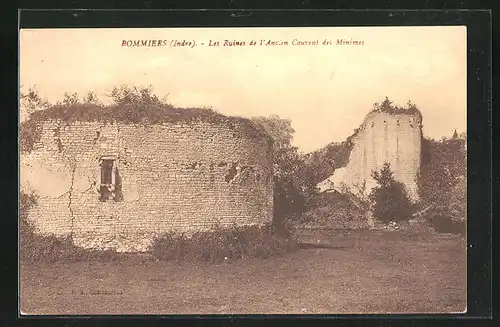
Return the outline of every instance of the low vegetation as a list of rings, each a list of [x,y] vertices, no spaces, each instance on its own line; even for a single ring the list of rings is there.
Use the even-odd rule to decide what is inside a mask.
[[[68,237],[59,238],[51,235],[49,236],[34,234],[29,234],[25,233],[20,236],[21,241],[20,250],[20,260],[24,262],[42,262],[47,263],[62,262],[85,261],[91,260],[106,261],[112,261],[120,259],[126,256],[113,250],[91,250],[82,248],[75,246],[70,236]]]
[[[358,203],[353,202],[353,200],[348,194],[337,192],[320,193],[312,199],[310,209],[303,215],[303,219],[299,223],[307,228],[318,229],[350,230],[367,229],[368,225],[366,215],[366,210]]]
[[[266,259],[272,257],[281,256],[296,249],[297,247],[295,242],[292,238],[281,235],[275,231],[272,226],[247,226],[243,227],[235,226],[229,227],[218,227],[209,231],[201,231],[189,236],[173,233],[168,233],[155,240],[151,249],[153,256],[161,260],[183,262],[198,262],[215,264],[225,262],[229,262],[247,258],[247,259],[256,258]]]
[[[232,226],[228,228],[217,227],[213,230],[195,233],[189,237],[185,235],[173,233],[167,233],[155,240],[151,248],[151,254],[158,259],[167,261],[212,263],[230,262],[245,258],[268,258],[283,255],[296,249],[298,245],[290,235],[285,235],[271,226],[250,226],[244,227]],[[37,200],[36,195],[21,192],[20,197],[20,259],[24,262],[55,262],[96,260],[101,261],[111,261],[127,258],[127,254],[119,253],[114,250],[101,250],[85,249],[74,245],[71,236],[61,237],[42,235],[36,232],[35,227],[28,217],[29,210],[35,206]]]
[[[433,233],[410,234],[381,231],[353,231],[349,232],[311,231],[306,241],[316,242],[319,238],[331,247],[301,249],[285,256],[261,260],[241,260],[232,264],[209,265],[205,264],[178,264],[174,261],[126,261],[82,263],[71,262],[54,265],[40,265],[20,262],[20,309],[27,314],[69,315],[150,314],[162,315],[203,314],[235,315],[242,314],[300,314],[411,313],[419,314],[426,313],[460,312],[466,309],[466,243],[458,237]],[[115,294],[98,294],[107,291]]]

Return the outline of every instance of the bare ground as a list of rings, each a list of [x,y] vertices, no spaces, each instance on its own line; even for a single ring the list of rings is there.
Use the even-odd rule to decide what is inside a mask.
[[[401,232],[383,232],[365,231],[345,233],[324,231],[304,234],[304,240],[310,243],[298,251],[283,257],[264,260],[247,260],[215,266],[159,262],[143,256],[112,262],[74,262],[45,265],[21,263],[21,312],[26,314],[84,315],[97,314],[313,314],[463,312],[466,307],[466,242],[459,236],[432,234],[408,234]]]

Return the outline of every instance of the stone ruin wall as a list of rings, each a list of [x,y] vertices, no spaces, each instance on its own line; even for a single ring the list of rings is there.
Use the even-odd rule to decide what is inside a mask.
[[[271,152],[271,145],[268,139],[255,139],[223,126],[216,126],[206,123],[149,125],[108,124],[93,122],[78,122],[68,125],[54,121],[48,121],[43,124],[41,137],[30,154],[21,154],[21,185],[35,191],[39,196],[37,206],[30,211],[29,216],[40,233],[61,236],[72,236],[75,245],[87,248],[107,249],[112,248],[124,252],[146,251],[154,238],[168,231],[184,232],[210,228],[216,224],[225,225],[262,225],[272,221],[273,207],[273,194]],[[121,180],[123,201],[99,201],[100,173],[99,158],[107,155],[116,156],[117,170]]]
[[[368,194],[377,183],[371,176],[372,170],[380,170],[385,162],[389,163],[394,174],[395,180],[404,183],[411,199],[414,201],[418,200],[417,185],[415,180],[418,175],[420,169],[422,132],[420,117],[416,115],[402,114],[391,114],[383,112],[373,112],[367,115],[357,134],[353,139],[354,146],[350,154],[349,161],[347,166],[336,170],[334,175],[328,180],[336,190],[342,190],[342,184],[356,192],[365,180],[365,194]]]

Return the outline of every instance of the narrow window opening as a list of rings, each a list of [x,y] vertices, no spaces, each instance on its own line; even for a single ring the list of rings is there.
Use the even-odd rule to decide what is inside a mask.
[[[93,140],[94,144],[99,140],[100,136],[100,131],[96,131],[96,136]]]
[[[100,162],[101,174],[100,188],[100,192],[99,200],[102,201],[116,200],[116,191],[115,193],[116,187],[115,188],[116,180],[116,161],[114,158],[110,158],[106,157],[107,158],[101,158]]]
[[[114,160],[107,159],[103,159],[101,163],[101,184],[112,184],[112,176],[113,172]]]

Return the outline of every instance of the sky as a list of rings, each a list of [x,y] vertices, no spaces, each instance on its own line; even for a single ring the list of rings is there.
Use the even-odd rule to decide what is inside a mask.
[[[432,27],[336,27],[292,28],[188,28],[150,29],[56,29],[20,30],[20,83],[24,89],[35,86],[42,96],[53,102],[62,99],[65,92],[84,94],[93,90],[105,103],[106,95],[112,88],[123,84],[141,86],[153,85],[156,94],[161,97],[168,95],[168,102],[178,106],[196,106],[211,107],[222,114],[248,117],[276,115],[290,120],[295,131],[294,144],[303,152],[310,152],[334,141],[343,141],[360,125],[374,103],[382,101],[386,95],[397,104],[403,105],[410,99],[423,113],[423,134],[436,139],[452,135],[455,128],[459,133],[466,132],[466,28],[461,26],[436,26]],[[122,46],[124,40],[167,40],[167,46],[133,47]],[[196,42],[195,47],[170,47],[172,39]],[[260,46],[260,40],[289,41],[287,46]],[[222,46],[224,40],[245,41],[245,46]],[[293,45],[292,40],[307,41],[319,40],[319,45]],[[359,41],[357,45],[336,45],[338,39]],[[210,42],[220,41],[220,46],[208,46]],[[322,45],[323,40],[332,41],[332,45]],[[250,40],[256,40],[258,45],[250,46]]]

